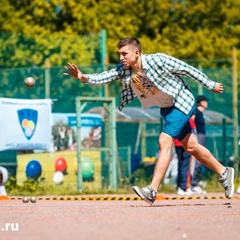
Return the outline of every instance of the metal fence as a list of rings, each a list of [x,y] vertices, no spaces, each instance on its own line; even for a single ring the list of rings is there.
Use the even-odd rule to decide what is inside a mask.
[[[76,113],[75,99],[77,96],[88,97],[105,97],[104,87],[85,85],[74,79],[63,75],[64,70],[64,66],[52,67],[45,62],[41,63],[43,67],[16,67],[12,68],[8,67],[4,68],[4,61],[7,61],[7,48],[5,48],[0,58],[1,65],[0,72],[0,97],[27,99],[35,99],[52,98],[52,113]],[[132,161],[138,153],[138,161],[142,161],[145,157],[154,158],[158,147],[158,138],[161,128],[160,119],[158,123],[150,121],[144,125],[146,134],[144,142],[139,140],[139,128],[140,122],[123,122],[117,120],[116,124],[118,152],[118,184],[121,185],[121,179],[131,176]],[[52,184],[55,171],[55,162],[60,157],[65,158],[68,164],[67,171],[64,177],[66,184],[76,184],[76,150],[70,151],[66,150],[62,151],[56,148],[55,153],[29,153],[12,151],[10,155],[9,151],[0,155],[0,164],[8,167],[11,175],[16,176],[18,181],[21,183],[26,179],[25,169],[28,162],[32,159],[37,158],[42,164],[43,169],[41,178],[45,178],[46,182]],[[185,60],[190,64],[198,68],[206,74],[211,79],[223,83],[225,91],[223,94],[215,94],[202,87],[197,83],[185,78],[195,96],[204,94],[209,100],[209,110],[220,112],[232,119],[234,106],[232,102],[234,89],[233,86],[233,72],[232,63],[231,59],[222,61],[203,61]],[[207,146],[212,153],[221,161],[225,162],[233,155],[235,140],[233,134],[234,130],[232,124],[225,124],[222,119],[218,119],[220,123],[216,123],[207,125]],[[100,72],[114,66],[114,64],[106,64],[105,60],[106,54],[105,43],[106,37],[103,31],[103,35],[95,37],[94,47],[98,48],[97,53],[91,50],[91,62],[98,55],[98,60],[90,64],[81,64],[79,66],[84,73],[91,73]],[[86,152],[84,157],[90,157],[94,163],[95,167],[95,181],[89,182],[85,182],[87,188],[101,188],[108,187],[108,174],[106,164],[102,162],[103,155],[98,152],[90,154]],[[117,106],[120,100],[121,86],[120,81],[109,85],[110,97],[115,97]],[[37,82],[34,88],[29,89],[24,86],[24,79],[29,76],[34,77]],[[101,106],[97,103],[90,103],[85,111]],[[130,107],[140,107],[140,102],[136,100],[129,104]],[[1,36],[3,42],[10,38]],[[87,38],[82,40],[81,45],[87,42]],[[58,136],[52,136],[57,140]],[[37,52],[36,48],[31,50]],[[52,38],[50,42],[55,42]],[[87,50],[84,54],[86,58]],[[65,59],[66,63],[69,59]]]

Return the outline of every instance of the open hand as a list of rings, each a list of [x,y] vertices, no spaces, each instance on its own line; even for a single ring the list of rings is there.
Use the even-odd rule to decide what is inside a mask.
[[[70,75],[75,78],[81,78],[82,73],[81,72],[75,64],[72,64],[68,62],[68,66],[64,66],[65,69],[69,71],[68,73],[62,73],[65,75]]]

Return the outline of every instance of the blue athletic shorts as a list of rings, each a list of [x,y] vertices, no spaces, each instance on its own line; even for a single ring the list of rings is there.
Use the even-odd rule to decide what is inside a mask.
[[[191,110],[187,115],[174,106],[172,106],[168,108],[161,108],[160,111],[161,116],[165,119],[164,124],[162,132],[163,132],[180,141],[182,141],[188,133],[193,132],[193,130],[190,125],[189,120],[196,109],[196,105],[195,103]]]

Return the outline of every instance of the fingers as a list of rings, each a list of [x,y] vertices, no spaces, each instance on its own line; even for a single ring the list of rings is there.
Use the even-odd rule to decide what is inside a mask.
[[[69,71],[71,70],[68,66],[64,66],[65,69]]]
[[[63,73],[63,75],[68,75],[66,76],[71,75],[72,75],[72,72],[77,70],[77,66],[74,64],[70,64],[72,63],[68,62],[68,66],[64,66],[65,69],[69,71],[68,73]]]
[[[63,67],[69,71],[73,70],[74,69],[74,65],[68,62],[68,66],[65,66]]]
[[[69,71],[68,73],[63,73],[63,75],[69,76],[70,75],[70,69],[66,66],[64,66],[65,69]]]
[[[72,63],[68,62],[68,66],[64,66],[64,68],[69,69],[76,69],[77,68],[75,64],[70,64]]]
[[[71,70],[75,70],[76,69],[76,65],[72,64],[69,62],[68,63],[68,68]]]
[[[68,66],[69,64],[68,68],[71,70],[75,70],[74,71],[78,70],[77,66],[74,64],[72,64],[68,62]]]
[[[219,93],[223,93],[224,89],[222,84],[220,82],[218,85],[218,91]]]
[[[223,93],[224,89],[222,84],[221,83],[217,83],[216,86],[212,91],[216,93]]]

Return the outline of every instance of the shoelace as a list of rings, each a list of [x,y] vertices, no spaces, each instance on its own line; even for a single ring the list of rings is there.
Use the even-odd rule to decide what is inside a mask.
[[[225,182],[222,182],[223,187],[226,189],[228,188],[227,180],[223,181]]]
[[[157,197],[156,196],[156,191],[154,189],[153,190],[151,186],[146,186],[148,187],[144,187],[143,189],[145,192],[149,192],[150,193],[150,197],[153,198]]]
[[[227,181],[227,177],[226,174],[227,176],[228,171],[228,169],[226,169],[222,176],[219,180],[222,184],[222,186],[226,189],[229,187]],[[226,176],[226,177],[225,179],[223,176]]]
[[[224,188],[225,190],[229,187],[227,181],[227,177],[226,179],[224,178],[220,178],[219,180]]]

